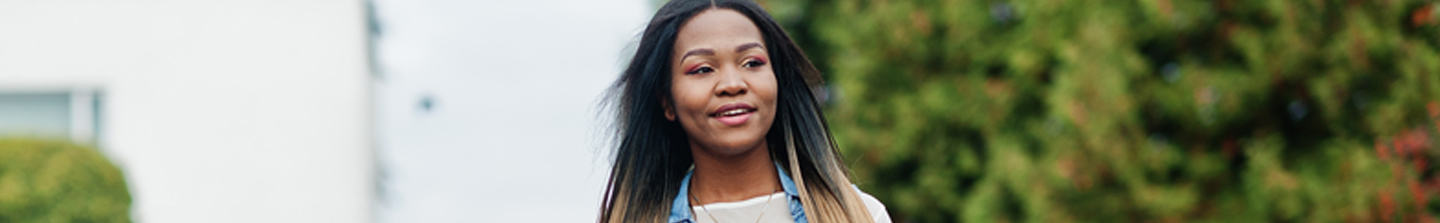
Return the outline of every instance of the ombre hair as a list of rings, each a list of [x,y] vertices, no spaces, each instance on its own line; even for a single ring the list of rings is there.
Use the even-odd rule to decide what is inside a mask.
[[[666,222],[670,213],[672,200],[681,193],[680,184],[693,162],[687,137],[680,123],[665,119],[663,101],[671,98],[671,63],[677,34],[682,25],[701,12],[714,9],[730,9],[746,16],[759,28],[777,80],[777,100],[776,117],[766,136],[771,157],[783,166],[796,183],[807,218],[811,222],[825,223],[840,222],[872,222],[871,217],[849,179],[848,169],[836,148],[813,88],[821,83],[820,73],[781,27],[756,3],[746,0],[673,0],[661,7],[644,30],[635,55],[608,93],[607,106],[616,111],[614,159],[598,222]]]

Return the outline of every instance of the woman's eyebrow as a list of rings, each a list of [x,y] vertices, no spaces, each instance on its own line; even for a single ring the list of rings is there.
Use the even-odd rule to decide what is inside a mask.
[[[682,55],[681,60],[682,61],[688,57],[693,55],[710,56],[715,56],[715,51],[711,49],[705,48],[691,50]],[[763,45],[757,42],[752,42],[750,43],[743,44],[735,48],[735,52],[743,52],[750,49],[755,48],[759,48],[763,49]]]
[[[738,46],[735,51],[735,52],[739,53],[753,48],[759,48],[763,49],[763,45],[757,42],[750,42],[752,43],[748,43]]]
[[[700,49],[696,49],[688,51],[684,54],[683,55],[680,61],[684,61],[688,56],[694,55],[711,56],[715,55],[715,54],[714,50],[706,48],[702,48]]]

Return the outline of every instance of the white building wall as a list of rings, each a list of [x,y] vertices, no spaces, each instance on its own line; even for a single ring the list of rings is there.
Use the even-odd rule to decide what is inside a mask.
[[[377,141],[385,174],[383,203],[379,204],[379,223],[441,222],[595,222],[609,171],[607,111],[597,105],[602,94],[616,78],[634,50],[640,32],[654,11],[647,0],[534,0],[516,1],[494,0],[375,0],[383,32],[377,40],[378,61],[384,71],[376,86]],[[427,98],[434,103],[428,111],[420,106]]]
[[[131,0],[99,1],[73,0],[29,1],[4,0],[0,2],[0,89],[95,89],[102,92],[101,147],[125,172],[134,200],[135,221],[151,223],[190,222],[370,222],[375,188],[373,154],[370,141],[369,76],[366,54],[364,1],[314,0],[271,1],[267,0]]]

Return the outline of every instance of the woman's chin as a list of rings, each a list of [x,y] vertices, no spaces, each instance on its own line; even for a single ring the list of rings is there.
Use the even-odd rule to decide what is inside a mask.
[[[763,137],[756,137],[759,139],[731,140],[724,141],[701,147],[703,149],[708,153],[720,156],[732,156],[744,154],[761,148],[764,143]]]

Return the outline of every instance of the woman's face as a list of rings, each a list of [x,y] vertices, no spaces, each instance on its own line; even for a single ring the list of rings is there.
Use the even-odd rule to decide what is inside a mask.
[[[680,28],[675,44],[672,61],[672,83],[671,105],[666,106],[666,119],[681,122],[692,144],[716,155],[733,155],[748,151],[765,143],[764,137],[774,120],[777,90],[776,80],[761,33],[751,20],[736,11],[728,9],[712,9],[700,13],[692,18]]]

